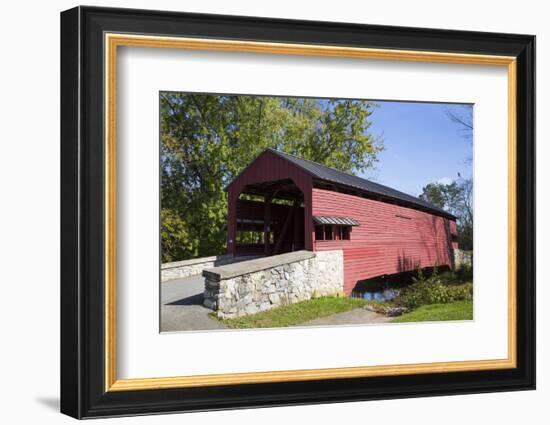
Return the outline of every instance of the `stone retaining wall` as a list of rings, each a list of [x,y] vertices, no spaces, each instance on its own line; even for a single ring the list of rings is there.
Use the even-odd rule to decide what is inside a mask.
[[[320,252],[301,251],[261,258],[240,263],[203,270],[205,281],[204,305],[216,311],[219,318],[237,317],[264,311],[279,306],[307,300],[317,296],[343,294],[344,275],[343,266],[343,251],[339,250]]]
[[[213,256],[168,263],[163,263],[161,266],[161,282],[163,282],[174,279],[184,278],[196,275],[201,275],[204,269],[235,263],[236,262],[245,261],[258,257],[256,256],[247,256],[235,257],[231,255],[223,255],[219,256]]]

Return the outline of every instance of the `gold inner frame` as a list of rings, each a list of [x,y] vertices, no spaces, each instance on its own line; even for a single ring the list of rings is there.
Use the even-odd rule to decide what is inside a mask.
[[[516,57],[485,55],[346,47],[315,45],[168,37],[106,33],[105,41],[105,217],[105,391],[120,391],[260,383],[400,375],[505,369],[515,368],[517,363],[516,352],[516,235],[516,83]],[[116,266],[117,262],[116,249],[116,152],[117,48],[120,46],[239,52],[384,60],[502,66],[507,67],[508,77],[508,357],[504,359],[353,367],[276,371],[130,379],[117,379],[116,366],[117,359],[116,344]]]

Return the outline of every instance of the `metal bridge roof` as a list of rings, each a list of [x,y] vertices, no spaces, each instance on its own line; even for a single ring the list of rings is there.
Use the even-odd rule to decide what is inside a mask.
[[[455,219],[456,217],[448,212],[429,203],[421,199],[394,189],[371,181],[360,177],[331,168],[312,161],[303,159],[293,155],[274,149],[268,148],[266,150],[292,163],[310,174],[316,179],[342,186],[358,189],[362,191],[377,195],[383,198],[392,199],[424,209]]]

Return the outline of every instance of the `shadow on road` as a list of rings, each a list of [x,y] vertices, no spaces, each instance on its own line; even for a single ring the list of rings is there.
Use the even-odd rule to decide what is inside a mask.
[[[179,300],[167,303],[164,305],[200,305],[202,306],[204,298],[204,297],[203,293],[199,293],[191,296],[180,299]]]

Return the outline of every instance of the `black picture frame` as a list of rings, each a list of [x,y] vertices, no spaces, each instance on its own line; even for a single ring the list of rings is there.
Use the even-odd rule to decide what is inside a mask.
[[[61,413],[80,418],[322,403],[535,389],[535,36],[526,35],[443,30],[321,22],[89,7],[77,7],[61,13],[61,387]],[[292,43],[515,56],[517,60],[517,367],[512,369],[288,382],[132,391],[105,392],[104,289],[104,163],[104,32]]]

